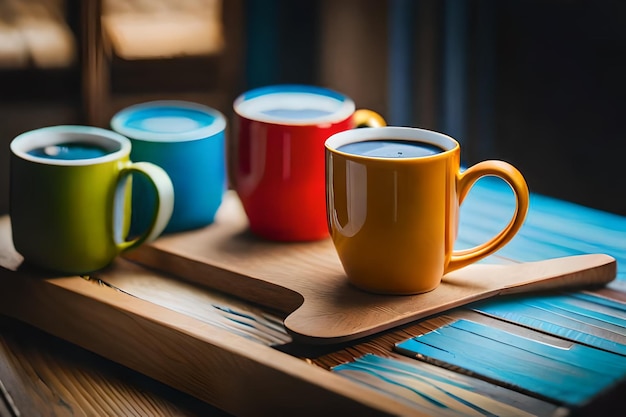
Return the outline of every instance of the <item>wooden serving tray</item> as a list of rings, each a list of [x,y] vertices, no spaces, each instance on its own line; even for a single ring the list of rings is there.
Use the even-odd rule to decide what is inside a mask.
[[[423,294],[407,296],[378,295],[365,292],[349,285],[330,239],[316,242],[296,243],[279,243],[262,240],[249,233],[246,216],[236,195],[232,192],[227,195],[214,224],[198,230],[161,237],[156,241],[126,254],[125,257],[141,264],[250,301],[282,310],[288,314],[284,324],[295,340],[302,343],[321,344],[344,342],[369,335],[471,302],[500,295],[532,291],[604,285],[616,277],[616,262],[613,257],[602,254],[579,255],[527,263],[475,264],[446,275],[437,289]],[[104,270],[98,277],[107,283],[111,279]]]
[[[0,220],[0,313],[30,324],[58,337],[105,357],[209,403],[231,414],[244,416],[281,415],[318,416],[332,411],[340,415],[379,416],[406,415],[424,416],[425,414],[406,404],[389,400],[387,394],[368,388],[268,346],[253,342],[197,318],[101,284],[98,280],[85,277],[46,274],[27,266],[12,245],[9,217],[3,216]],[[144,281],[147,286],[160,285],[163,281],[175,286],[177,281],[168,276],[118,258],[106,271],[106,276],[115,282]],[[176,296],[180,293],[175,290],[162,296]],[[189,307],[203,308],[193,302]]]

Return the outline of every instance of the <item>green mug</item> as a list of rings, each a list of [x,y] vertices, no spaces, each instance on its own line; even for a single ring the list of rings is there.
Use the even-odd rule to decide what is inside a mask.
[[[173,210],[174,194],[172,183],[165,171],[156,165],[144,162],[134,163],[130,161],[131,142],[123,136],[108,130],[94,127],[66,125],[46,127],[26,132],[14,138],[11,143],[9,208],[14,246],[27,263],[43,269],[57,272],[84,275],[107,266],[120,253],[157,238],[166,226]],[[131,211],[132,176],[137,174],[145,176],[153,187],[156,196],[154,209],[148,227],[136,236],[128,236]]]

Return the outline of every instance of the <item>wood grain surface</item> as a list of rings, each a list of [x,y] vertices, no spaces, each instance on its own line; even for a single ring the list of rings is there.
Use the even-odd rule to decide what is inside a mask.
[[[613,257],[603,254],[592,254],[564,257],[534,262],[499,264],[474,264],[444,276],[440,286],[429,293],[406,296],[370,294],[349,285],[330,240],[300,243],[279,243],[267,241],[253,236],[248,232],[246,217],[236,195],[230,191],[219,211],[214,224],[195,231],[164,236],[127,254],[126,257],[142,264],[251,301],[282,309],[289,314],[284,323],[287,329],[298,342],[320,344],[344,342],[376,333],[386,329],[475,301],[503,294],[533,291],[605,285],[616,277],[616,262]],[[106,271],[98,277],[107,282]]]
[[[427,415],[413,407],[392,401],[384,394],[332,374],[303,360],[246,339],[192,317],[112,288],[87,277],[49,275],[26,265],[12,246],[9,218],[0,217],[0,313],[20,320],[195,397],[231,414],[245,416],[272,415],[318,415],[333,410],[342,415],[378,416],[397,415]],[[123,259],[117,259],[106,271],[107,276],[113,277],[117,274],[145,279],[160,273],[150,272]]]
[[[86,350],[5,316],[0,316],[0,416],[7,417],[52,416],[122,416],[187,417],[200,416],[227,417],[228,414],[201,401]]]

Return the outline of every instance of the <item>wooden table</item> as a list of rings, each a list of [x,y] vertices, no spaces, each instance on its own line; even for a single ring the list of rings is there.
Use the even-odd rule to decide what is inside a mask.
[[[156,416],[227,416],[230,415],[208,404],[118,364],[17,320],[4,316],[0,316],[0,416],[104,416],[108,415],[122,416],[133,415]]]
[[[582,319],[573,329],[569,318],[534,295],[512,300],[502,297],[503,305],[487,301],[463,306],[394,327],[365,338],[326,345],[311,345],[280,340],[282,332],[266,344],[240,336],[241,326],[226,331],[219,320],[209,325],[198,311],[178,305],[171,298],[183,298],[189,307],[214,303],[246,308],[246,302],[220,294],[219,301],[196,301],[196,297],[213,297],[195,289],[191,271],[179,270],[180,276],[121,260],[119,267],[138,278],[132,282],[116,278],[115,271],[102,274],[103,281],[95,282],[78,277],[40,277],[29,269],[12,270],[14,260],[0,255],[0,303],[0,373],[0,390],[5,398],[0,404],[0,415],[258,415],[291,412],[299,415],[340,412],[352,415],[445,415],[451,407],[468,413],[467,398],[471,398],[475,406],[516,414],[554,415],[566,409],[578,415],[619,415],[626,403],[623,396],[626,374],[618,370],[626,363],[624,317]],[[401,353],[396,344],[418,336],[417,341],[468,323],[479,326],[486,334],[520,335],[543,346],[555,346],[566,354],[574,345],[587,347],[593,360],[609,351],[616,377],[602,392],[579,393],[591,399],[572,406],[560,404],[558,392],[551,395],[549,382],[528,385],[520,376],[508,380],[486,373],[486,367],[459,366],[430,354],[416,361]],[[600,300],[607,300],[619,307],[626,303],[626,218],[535,195],[531,200],[531,213],[519,236],[488,262],[523,262],[588,253],[606,253],[618,259],[617,277],[605,288],[566,293],[565,301],[573,297],[576,305],[593,305]],[[384,378],[359,375],[352,364],[367,367],[373,358],[413,367],[440,381],[450,392],[468,396],[463,404],[452,400],[445,408],[417,405],[418,401],[407,401]],[[507,190],[496,182],[482,181],[463,207],[459,246],[469,245],[497,226],[508,210]],[[548,312],[524,323],[520,306],[529,304]],[[287,316],[291,301],[268,313],[276,317]],[[142,293],[134,297],[110,287],[111,282]],[[254,305],[248,314],[256,318],[268,307]],[[148,279],[152,288],[141,288],[135,283]],[[592,302],[575,298],[580,295],[595,297]],[[430,398],[441,398],[441,384],[438,393],[429,392]],[[463,339],[467,350],[472,350],[470,339]],[[156,340],[162,341],[164,346],[148,347]],[[255,302],[262,302],[263,295],[255,295]],[[569,394],[579,394],[574,386]],[[168,299],[162,294],[177,294]],[[503,374],[507,363],[500,364]]]

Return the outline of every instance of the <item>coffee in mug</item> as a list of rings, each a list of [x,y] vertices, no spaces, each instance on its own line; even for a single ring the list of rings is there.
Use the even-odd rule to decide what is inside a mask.
[[[71,160],[97,158],[106,155],[109,151],[102,146],[101,146],[87,142],[66,142],[68,143],[63,143],[41,147],[28,151],[28,154],[36,157],[43,158],[66,160]]]
[[[365,156],[387,158],[411,158],[420,157],[437,154],[443,152],[443,148],[427,143],[396,140],[373,140],[364,142],[350,143],[337,149],[342,152]]]
[[[462,171],[460,165],[460,146],[454,139],[444,134],[422,129],[403,127],[380,127],[339,132],[325,142],[326,160],[327,221],[333,243],[349,281],[357,287],[371,292],[389,294],[414,294],[430,291],[436,288],[445,274],[473,263],[493,253],[510,241],[523,224],[529,206],[529,190],[522,175],[514,166],[502,161],[483,161]],[[507,226],[491,239],[478,246],[460,251],[453,251],[459,222],[459,207],[475,182],[483,176],[498,176],[513,188],[516,209]]]
[[[23,133],[12,140],[10,164],[10,216],[14,246],[28,264],[60,273],[85,274],[105,267],[120,253],[157,238],[169,220],[174,202],[173,185],[164,170],[151,163],[134,163],[130,161],[131,144],[128,139],[112,131],[88,126],[52,126]],[[135,176],[143,176],[152,184],[155,200],[146,229],[135,236],[128,237],[131,208],[131,182]]]

